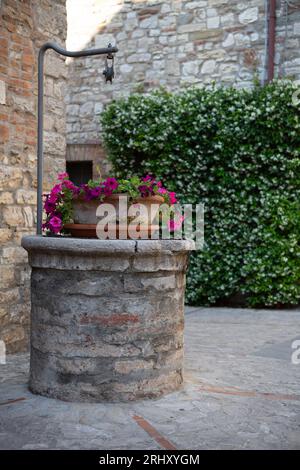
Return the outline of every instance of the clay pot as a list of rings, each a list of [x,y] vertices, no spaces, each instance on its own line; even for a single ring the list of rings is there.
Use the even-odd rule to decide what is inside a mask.
[[[131,233],[129,236],[127,225],[122,225],[116,224],[116,234],[115,239],[150,239],[153,234],[159,230],[159,225],[138,226],[135,234]],[[64,228],[74,237],[79,238],[98,238],[96,230],[96,224],[65,224]]]
[[[73,208],[74,214],[73,218],[75,224],[96,224],[99,220],[96,215],[97,208],[102,204],[110,204],[115,208],[116,214],[116,222],[119,223],[126,224],[128,220],[128,216],[127,211],[130,206],[127,195],[121,193],[119,194],[114,194],[103,199],[103,201],[95,200],[89,201],[85,201],[78,199],[73,201]],[[164,200],[162,196],[156,195],[154,196],[136,198],[133,204],[137,210],[140,203],[143,204],[147,209],[149,219],[143,220],[143,223],[151,225],[154,221],[155,217],[155,213],[151,213],[151,205],[153,204],[158,205],[163,204]],[[123,206],[127,197],[127,208]]]
[[[99,219],[96,215],[97,208],[103,204],[111,204],[115,209],[116,216],[112,215],[111,222],[116,223],[116,238],[119,239],[133,238],[132,233],[129,237],[127,223],[133,220],[135,214],[135,210],[139,210],[140,205],[144,205],[147,211],[142,222],[137,228],[137,232],[133,237],[139,239],[146,239],[151,238],[151,235],[159,229],[159,225],[157,225],[158,217],[156,217],[155,211],[151,211],[151,205],[159,205],[164,203],[163,197],[158,195],[146,197],[139,197],[131,204],[128,201],[128,195],[121,193],[105,197],[102,202],[98,200],[86,201],[78,199],[73,201],[73,214],[74,224],[65,224],[64,228],[73,236],[79,238],[97,238],[96,227]],[[132,213],[133,217],[128,217],[128,208],[133,205]],[[109,216],[107,220],[109,221]]]

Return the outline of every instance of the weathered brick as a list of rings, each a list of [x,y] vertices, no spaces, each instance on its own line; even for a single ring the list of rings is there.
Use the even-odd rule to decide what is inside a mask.
[[[9,139],[9,129],[7,125],[5,124],[0,124],[0,141],[4,142],[4,143],[8,141]]]
[[[66,31],[66,11],[63,2],[56,8],[52,8],[52,2],[48,0],[41,2],[34,2],[14,0],[1,1],[0,52],[0,135],[1,157],[0,196],[2,228],[0,230],[0,265],[1,269],[0,300],[14,303],[14,313],[13,318],[6,312],[6,338],[8,351],[15,352],[28,347],[29,291],[28,279],[20,267],[27,259],[27,255],[19,246],[21,235],[32,232],[35,222],[35,214],[33,208],[36,203],[36,161],[34,156],[36,152],[36,137],[37,73],[37,60],[38,48],[49,39],[60,44],[64,43]],[[58,76],[54,78],[52,94],[48,98],[52,99],[50,108],[45,102],[45,121],[54,120],[59,111],[60,121],[64,120],[64,112],[60,87],[65,78],[62,74],[62,69],[66,67],[63,60],[56,54],[48,53],[46,61],[52,54],[51,65],[53,70],[57,65]],[[50,156],[45,150],[45,160],[51,158],[51,168],[56,172],[65,170],[65,160],[54,155]],[[59,153],[63,155],[65,139],[64,125],[59,121],[55,130],[59,144]],[[50,176],[50,172],[45,172],[45,188],[52,177],[52,185],[55,176]],[[0,336],[2,340],[4,326],[0,324]],[[22,298],[22,307],[18,302]],[[10,290],[2,291],[6,287]]]
[[[97,324],[102,325],[108,327],[115,326],[119,326],[126,325],[132,323],[138,323],[139,319],[138,315],[129,314],[125,313],[121,314],[111,314],[106,316],[100,315],[82,316],[80,320],[80,324]]]

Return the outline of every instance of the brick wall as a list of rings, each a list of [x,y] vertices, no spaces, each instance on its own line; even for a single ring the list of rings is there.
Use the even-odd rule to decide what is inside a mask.
[[[1,0],[0,5],[0,182],[0,339],[5,341],[9,352],[18,351],[27,348],[28,334],[30,293],[29,288],[29,270],[26,251],[19,246],[22,235],[34,232],[36,216],[36,162],[37,54],[39,46],[50,38],[64,45],[66,30],[65,0]],[[45,189],[47,189],[55,174],[65,167],[65,119],[63,97],[63,88],[66,76],[66,67],[63,59],[49,52],[45,64],[46,77],[45,90]]]
[[[95,58],[74,61],[70,66],[70,91],[68,95],[67,116],[67,140],[69,145],[99,142],[99,117],[104,106],[113,99],[128,95],[134,91],[146,92],[161,85],[171,90],[193,85],[199,85],[213,81],[239,87],[251,87],[255,77],[263,80],[265,72],[265,41],[266,37],[265,4],[264,0],[232,1],[217,0],[88,0],[88,6],[84,0],[68,0],[68,14],[71,21],[69,25],[68,40],[72,47],[99,47],[106,46],[109,41],[118,46],[120,50],[116,59],[116,78],[112,86],[104,84],[102,78],[103,60]],[[300,79],[300,2],[293,0],[286,9],[286,0],[277,0],[276,56],[275,76],[293,76]],[[87,27],[83,31],[81,26],[83,17]]]

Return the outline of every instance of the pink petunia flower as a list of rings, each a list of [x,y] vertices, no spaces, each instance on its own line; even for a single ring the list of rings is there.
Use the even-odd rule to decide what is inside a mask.
[[[140,185],[138,188],[138,189],[140,193],[141,197],[146,197],[150,196],[154,194],[153,188],[146,185]]]
[[[74,190],[76,188],[74,184],[72,184],[74,183],[68,180],[63,180],[62,185],[62,186],[67,188],[71,190]]]
[[[60,232],[61,229],[63,224],[62,225],[62,221],[59,217],[55,216],[51,218],[50,218],[49,222],[49,226],[50,230],[54,233],[56,233]]]
[[[61,172],[63,173],[59,173],[57,177],[58,179],[58,180],[62,181],[69,178],[69,176],[67,172]]]
[[[163,195],[167,193],[167,189],[163,188],[164,187],[160,187],[159,186],[158,193]]]
[[[61,192],[62,188],[62,187],[61,183],[57,184],[52,188],[50,195],[57,195]]]
[[[119,184],[115,178],[108,177],[104,182],[105,189],[111,190],[112,191],[116,190],[118,188]]]
[[[181,228],[182,224],[184,220],[184,216],[181,216],[176,219],[172,219],[167,222],[168,227],[170,231],[174,231],[180,228]]]
[[[56,204],[58,200],[59,194],[51,193],[50,194],[47,199],[48,202],[52,204]]]
[[[148,174],[149,175],[147,175],[144,177],[140,179],[145,182],[150,182],[154,180],[153,176],[152,176]]]
[[[44,204],[44,208],[47,214],[52,213],[55,211],[56,207],[56,202],[51,202],[49,197],[48,199],[47,197],[47,199]]]
[[[174,192],[169,192],[169,198],[170,204],[175,204],[177,202],[176,193]]]
[[[101,187],[99,186],[96,187],[91,189],[90,190],[90,194],[93,199],[95,199],[99,197],[103,191]]]

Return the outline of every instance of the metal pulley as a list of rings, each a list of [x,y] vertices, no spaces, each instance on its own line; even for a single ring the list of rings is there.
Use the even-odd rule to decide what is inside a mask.
[[[114,57],[113,53],[109,51],[105,60],[105,70],[104,68],[103,74],[105,77],[105,81],[108,82],[112,83],[112,81],[114,77]],[[109,43],[108,48],[109,49],[111,48],[112,50],[112,46],[111,43]]]

